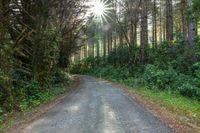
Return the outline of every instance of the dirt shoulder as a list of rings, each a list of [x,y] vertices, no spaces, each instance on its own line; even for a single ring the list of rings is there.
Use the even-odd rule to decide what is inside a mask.
[[[194,124],[188,121],[189,118],[184,118],[186,117],[182,115],[177,112],[174,111],[162,104],[162,101],[158,101],[156,102],[148,98],[144,97],[139,94],[134,90],[122,85],[110,82],[112,85],[122,89],[126,94],[140,105],[147,109],[150,112],[157,118],[167,126],[172,129],[176,133],[200,133],[200,128]],[[82,80],[78,75],[76,78],[75,76],[74,82],[71,86],[67,88],[67,92],[59,96],[55,99],[44,105],[42,105],[31,112],[24,115],[22,119],[21,117],[14,126],[5,133],[18,133],[32,122],[36,120],[42,116],[43,114],[47,112],[64,99],[77,91]]]
[[[125,133],[132,133],[137,132],[144,133],[142,132],[155,133],[172,133],[172,131],[162,123],[148,111],[143,107],[139,106],[136,101],[131,101],[125,93],[117,87],[112,85],[105,81],[94,78],[90,76],[81,76],[84,82],[81,82],[80,89],[68,97],[67,97],[53,108],[43,115],[38,119],[28,125],[25,129],[21,130],[22,133],[37,133],[41,132],[46,133],[52,132],[53,133],[65,133],[63,132],[72,133],[102,133],[106,132]]]
[[[81,78],[77,76],[74,76],[73,79],[73,83],[69,86],[67,86],[66,91],[66,92],[58,96],[54,99],[45,104],[43,104],[36,108],[30,112],[23,114],[23,116],[17,116],[15,122],[11,128],[5,130],[8,130],[6,131],[2,131],[2,133],[20,133],[20,131],[32,122],[36,120],[42,116],[43,114],[47,112],[51,109],[56,105],[66,98],[79,89],[79,86],[81,82]]]
[[[164,123],[176,133],[200,133],[200,127],[196,126],[195,124],[190,122],[189,118],[185,118],[187,117],[183,116],[177,112],[174,111],[169,108],[164,106],[161,100],[156,102],[148,98],[142,96],[138,94],[136,90],[132,89],[129,88],[123,85],[118,84],[111,82],[114,85],[124,90],[125,93],[129,96],[135,101],[139,104],[144,107],[148,110],[157,118]]]

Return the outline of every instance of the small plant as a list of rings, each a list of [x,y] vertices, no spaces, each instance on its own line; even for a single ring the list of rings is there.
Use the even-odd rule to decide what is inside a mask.
[[[182,95],[190,97],[197,98],[199,101],[200,99],[200,89],[196,87],[195,86],[188,83],[186,83],[184,84],[179,87],[178,88],[179,91]]]

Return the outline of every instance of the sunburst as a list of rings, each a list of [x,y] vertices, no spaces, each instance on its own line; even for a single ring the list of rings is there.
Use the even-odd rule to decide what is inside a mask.
[[[106,0],[93,0],[95,1],[91,2],[90,12],[94,15],[94,17],[102,22],[105,21],[107,22],[107,19],[111,17],[108,15],[110,15],[112,11],[112,7],[110,2],[107,1],[109,0],[104,1]]]

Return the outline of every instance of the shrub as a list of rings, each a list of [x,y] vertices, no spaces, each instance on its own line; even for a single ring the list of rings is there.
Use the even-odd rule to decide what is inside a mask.
[[[159,88],[160,89],[164,89],[162,90],[166,89],[166,85],[168,85],[170,81],[170,78],[167,77],[170,75],[166,75],[166,71],[163,70],[153,65],[147,65],[145,68],[145,70],[143,76],[142,76],[146,82],[147,84],[148,82],[148,86],[152,87],[155,86]]]
[[[81,74],[82,73],[81,70],[81,62],[79,61],[75,63],[70,65],[69,70],[70,73],[75,74]]]
[[[159,68],[153,65],[147,65],[145,68],[144,75],[143,73],[143,78],[146,82],[149,87],[151,88],[155,88],[163,90],[171,90],[174,92],[176,91],[185,96],[190,97],[194,97],[198,99],[200,99],[200,89],[195,85],[196,81],[195,78],[190,76],[178,73],[171,67],[165,70]]]
[[[54,75],[52,79],[52,82],[50,83],[55,84],[64,83],[68,83],[69,79],[68,75],[63,71],[61,70],[57,70]]]
[[[200,66],[198,60],[200,60],[200,44],[199,37],[196,38],[197,45],[193,48],[189,48],[184,39],[182,34],[177,34],[173,43],[164,42],[155,48],[150,48],[146,49],[146,64],[141,64],[140,59],[140,49],[136,47],[131,50],[126,46],[122,46],[110,52],[106,58],[104,57],[95,58],[91,57],[85,59],[73,65],[71,71],[76,73],[83,74],[89,74],[115,81],[125,84],[129,86],[133,86],[136,84],[140,84],[148,86],[148,88],[156,88],[162,90],[166,90],[175,93],[179,93],[182,95],[189,97],[194,97],[199,99],[200,77]]]
[[[102,57],[98,57],[92,58],[94,57],[89,57],[87,58],[86,58],[80,61],[78,61],[70,65],[69,70],[70,73],[75,74],[83,74],[88,73],[97,66],[99,66],[97,67],[103,66],[107,63],[104,63],[104,59]]]
[[[179,92],[183,95],[185,96],[197,98],[199,101],[200,99],[200,89],[195,86],[190,84],[191,83],[185,83],[183,84],[179,87],[178,88]]]

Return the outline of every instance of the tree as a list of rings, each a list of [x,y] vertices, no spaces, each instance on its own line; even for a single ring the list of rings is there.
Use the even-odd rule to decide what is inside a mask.
[[[188,25],[186,13],[187,9],[187,0],[181,0],[181,14],[182,18],[181,16],[182,20],[182,34],[183,32],[185,42],[187,42],[188,38],[187,40],[188,36],[187,37],[188,33],[187,35],[188,32],[188,26],[186,25]]]
[[[188,37],[188,41],[190,46],[193,47],[195,42],[195,38],[197,31],[196,22],[195,18],[194,13],[192,10],[192,0],[189,0],[188,3],[188,7],[190,8],[189,17],[189,26]]]
[[[19,102],[30,96],[36,95],[35,88],[44,92],[55,82],[55,76],[69,64],[69,59],[71,55],[78,47],[78,41],[82,39],[82,34],[86,21],[84,21],[84,16],[87,8],[84,4],[85,0],[64,0],[60,1],[50,0],[45,0],[41,1],[35,0],[30,1],[28,0],[0,0],[0,65],[0,102],[6,105],[0,105],[0,109],[11,111],[14,109],[19,109]],[[64,57],[64,62],[62,65],[61,61]]]
[[[145,64],[146,52],[146,50],[148,46],[148,6],[150,2],[149,0],[148,1],[144,0],[142,0],[141,15],[141,40],[140,38],[141,42],[141,63],[144,64]]]
[[[153,47],[157,47],[157,0],[153,0],[153,17],[152,15],[153,19],[152,21],[153,21],[152,31],[153,39]]]
[[[171,42],[173,39],[173,11],[172,0],[166,0],[166,37],[167,41]]]

